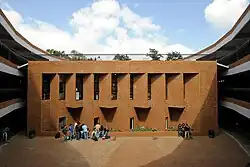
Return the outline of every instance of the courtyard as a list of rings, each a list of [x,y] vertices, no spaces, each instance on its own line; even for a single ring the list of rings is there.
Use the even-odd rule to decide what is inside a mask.
[[[51,137],[38,137],[31,139],[21,135],[16,136],[8,145],[0,149],[0,167],[7,167],[62,167],[128,167],[180,167],[184,166],[189,167],[219,167],[223,166],[236,167],[243,167],[250,161],[248,156],[246,154],[238,145],[235,141],[225,134],[221,134],[213,139],[206,137],[196,137],[192,140],[183,140],[177,137],[160,137],[155,140],[151,137],[117,137],[115,141],[103,140],[96,142],[91,140],[83,141],[77,141],[75,140],[64,143],[61,139],[57,140]]]

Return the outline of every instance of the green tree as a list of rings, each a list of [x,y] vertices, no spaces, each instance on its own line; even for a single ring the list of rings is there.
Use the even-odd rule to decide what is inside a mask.
[[[87,57],[81,53],[75,50],[73,50],[69,53],[71,54],[67,57],[70,57],[71,60],[87,60]]]
[[[65,54],[65,52],[64,51],[60,51],[53,49],[47,49],[46,52],[49,52],[47,53],[55,56],[64,56]]]
[[[146,54],[146,56],[151,58],[153,60],[159,60],[164,57],[160,54],[157,53],[159,52],[155,49],[151,49],[150,47],[149,51],[150,52]]]
[[[167,53],[167,55],[166,60],[169,61],[175,60],[179,60],[183,59],[183,57],[180,52],[175,51],[171,51],[173,52]]]
[[[114,60],[131,60],[131,59],[128,55],[120,54],[116,54],[113,59]]]

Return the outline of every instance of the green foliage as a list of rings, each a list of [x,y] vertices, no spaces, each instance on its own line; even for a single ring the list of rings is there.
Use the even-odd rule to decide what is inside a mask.
[[[111,128],[110,131],[111,132],[123,132],[119,129],[115,129]]]
[[[55,56],[61,56],[65,55],[65,52],[64,51],[60,51],[53,49],[47,49],[46,52],[49,52],[47,53]]]
[[[167,130],[170,131],[177,131],[179,129],[174,126],[169,126]]]
[[[123,61],[127,60],[131,60],[131,59],[128,55],[120,54],[116,54],[113,59],[114,60],[125,60]]]
[[[158,130],[155,128],[148,128],[143,126],[139,126],[137,127],[133,129],[132,128],[132,132],[153,132]]]
[[[173,52],[167,53],[167,57],[166,60],[169,61],[175,60],[179,60],[183,59],[183,57],[180,52],[174,51]]]
[[[69,53],[71,54],[65,54],[65,52],[63,51],[58,51],[54,49],[47,49],[46,52],[47,50],[48,54],[55,56],[59,56],[64,58],[67,59],[74,61],[84,60],[88,60],[93,61],[100,60],[100,56],[93,58],[87,58],[86,56],[79,52],[75,50],[73,50]]]
[[[146,56],[151,58],[153,60],[159,60],[164,57],[160,54],[157,53],[159,52],[155,49],[151,49],[150,47],[149,51],[150,52],[146,54]]]
[[[68,59],[77,61],[80,60],[88,60],[86,56],[79,52],[75,50],[73,50],[69,53],[71,54],[67,56],[70,58]]]

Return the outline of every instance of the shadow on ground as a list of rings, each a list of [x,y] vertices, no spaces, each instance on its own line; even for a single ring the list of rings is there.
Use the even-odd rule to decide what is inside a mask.
[[[183,140],[177,137],[161,137],[155,140],[150,137],[123,137],[119,138],[115,141],[101,141],[95,142],[91,140],[85,141],[72,141],[65,143],[61,140],[56,140],[50,137],[42,138],[38,137],[31,140],[24,136],[18,136],[8,145],[0,150],[0,166],[7,167],[74,167],[184,167],[219,167],[223,166],[232,167],[244,167],[250,161],[248,156],[246,154],[238,145],[235,141],[225,134],[222,133],[217,137],[213,139],[206,137],[196,137],[192,140]]]
[[[19,135],[15,137],[11,143],[4,147],[0,149],[0,166],[3,167],[90,167],[90,166],[83,156],[69,145],[61,141],[48,138],[42,138],[28,139],[27,137]]]
[[[238,145],[235,141],[225,134],[220,134],[219,136],[213,139],[209,139],[208,137],[197,137],[192,140],[184,140],[172,153],[157,160],[155,160],[145,165],[141,165],[140,167],[183,167],[181,166],[190,167],[219,167],[223,166],[232,167],[245,167],[248,162],[250,162],[249,158],[246,154]]]

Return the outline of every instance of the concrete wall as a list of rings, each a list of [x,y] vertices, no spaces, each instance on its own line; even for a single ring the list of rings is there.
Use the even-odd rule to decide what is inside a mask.
[[[59,118],[63,116],[67,117],[67,124],[72,123],[74,118],[86,123],[91,129],[94,123],[94,118],[99,117],[101,123],[110,128],[118,129],[124,131],[129,131],[130,125],[130,118],[134,117],[135,122],[134,126],[143,125],[147,127],[165,130],[167,117],[168,122],[168,126],[176,126],[179,122],[186,121],[190,124],[197,134],[207,134],[208,129],[218,129],[217,120],[217,67],[216,62],[208,62],[204,61],[200,62],[176,61],[61,61],[59,62],[29,62],[28,77],[28,129],[33,128],[41,135],[59,130]],[[46,100],[42,100],[42,74],[51,74],[50,95],[50,99]],[[70,74],[66,84],[66,96],[65,100],[59,100],[59,74]],[[77,101],[75,97],[76,81],[76,74],[83,74],[83,100]],[[112,100],[111,91],[111,79],[112,73],[118,74],[118,95],[117,100]],[[94,100],[94,74],[100,74],[100,81],[99,85],[100,89],[99,100]],[[135,74],[134,81],[134,99],[130,100],[130,74]],[[151,100],[148,100],[148,74],[152,75],[151,84]],[[168,111],[171,106],[171,113]],[[180,120],[175,120],[178,116]],[[69,110],[74,113],[70,114]],[[171,118],[176,118],[172,121]]]

